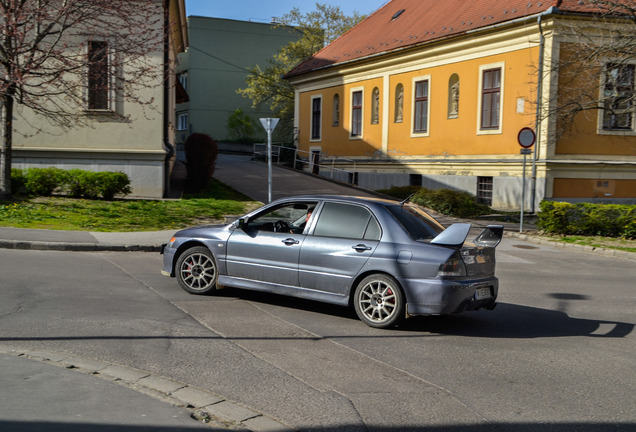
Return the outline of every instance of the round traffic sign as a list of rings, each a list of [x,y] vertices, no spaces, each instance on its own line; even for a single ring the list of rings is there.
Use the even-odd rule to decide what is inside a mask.
[[[532,129],[528,127],[523,127],[520,131],[518,135],[518,141],[521,147],[526,148],[532,147],[536,141],[536,137],[535,133]]]

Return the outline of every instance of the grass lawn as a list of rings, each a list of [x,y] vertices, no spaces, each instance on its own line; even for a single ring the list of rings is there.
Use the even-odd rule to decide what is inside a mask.
[[[615,249],[629,252],[636,253],[636,239],[627,239],[604,237],[596,236],[592,237],[580,236],[566,236],[550,238],[553,240],[568,243],[608,249]]]
[[[225,215],[240,215],[260,205],[234,190],[214,180],[207,190],[201,194],[187,196],[180,200],[131,200],[127,199],[110,201],[79,199],[60,197],[46,197],[15,199],[11,201],[0,201],[0,226],[11,227],[65,230],[108,231],[150,231],[175,229],[205,223],[223,222]]]

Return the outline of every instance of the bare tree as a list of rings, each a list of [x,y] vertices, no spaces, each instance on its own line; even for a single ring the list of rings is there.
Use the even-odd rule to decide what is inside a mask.
[[[577,3],[576,11],[564,9],[563,14],[568,19],[564,20],[561,29],[564,40],[561,44],[558,60],[554,62],[551,70],[544,71],[546,75],[551,74],[558,75],[559,82],[558,93],[549,108],[543,112],[543,117],[550,117],[556,120],[557,136],[562,136],[577,127],[577,119],[585,115],[588,120],[602,114],[602,128],[610,130],[630,130],[634,128],[633,121],[636,94],[634,86],[636,63],[636,3],[632,0],[583,0]]]
[[[15,106],[19,104],[39,114],[38,118],[62,128],[88,124],[91,115],[102,114],[117,116],[117,109],[111,109],[115,100],[125,100],[143,104],[151,104],[153,100],[144,99],[142,89],[161,85],[164,73],[160,66],[163,47],[164,2],[160,0],[0,0],[0,96],[2,112],[2,141],[0,160],[0,198],[11,196],[11,158],[13,135],[15,131],[13,122]]]

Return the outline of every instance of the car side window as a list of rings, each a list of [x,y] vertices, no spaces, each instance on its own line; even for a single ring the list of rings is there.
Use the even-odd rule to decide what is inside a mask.
[[[327,202],[323,207],[318,219],[316,223],[316,227],[313,234],[317,236],[334,237],[357,239],[379,240],[381,235],[380,227],[370,211],[363,207],[355,205]]]
[[[271,208],[251,218],[248,224],[248,230],[281,232],[290,233],[301,233],[312,211],[316,204],[314,201],[307,203],[289,203]]]

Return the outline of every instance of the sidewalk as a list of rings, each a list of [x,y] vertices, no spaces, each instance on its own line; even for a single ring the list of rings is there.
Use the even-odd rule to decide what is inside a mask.
[[[149,432],[168,431],[173,432],[241,430],[259,432],[292,432],[290,428],[258,413],[204,390],[135,369],[58,352],[18,349],[0,345],[0,430],[27,432],[128,432]]]

